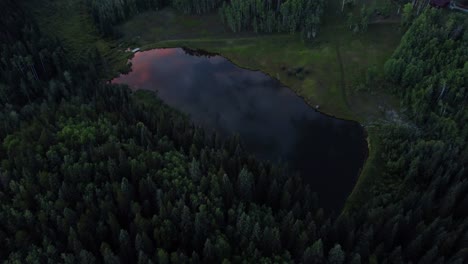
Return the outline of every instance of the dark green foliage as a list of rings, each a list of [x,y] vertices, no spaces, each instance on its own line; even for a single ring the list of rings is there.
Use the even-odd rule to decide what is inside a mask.
[[[370,21],[370,19],[373,13],[373,10],[369,8],[364,4],[361,8],[359,14],[357,15],[351,12],[348,15],[348,24],[350,28],[354,33],[365,32],[367,31]]]
[[[350,229],[355,230],[355,234],[339,241],[343,246],[348,239],[353,238],[355,242],[350,243],[360,255],[362,261],[374,259],[381,263],[387,261],[394,263],[461,263],[468,258],[465,249],[467,245],[468,207],[468,186],[467,182],[468,148],[468,100],[468,21],[465,15],[454,13],[446,14],[439,11],[430,9],[421,14],[414,22],[403,38],[401,44],[392,57],[385,65],[385,75],[390,89],[401,97],[407,118],[394,118],[393,122],[382,126],[381,142],[383,151],[380,155],[385,164],[382,177],[398,187],[391,192],[384,194],[378,193],[363,209],[362,213],[354,212],[349,216],[356,225]],[[463,32],[455,38],[453,32],[459,32]]]
[[[45,96],[42,86],[48,85],[50,89],[49,97],[58,99],[67,93],[71,82],[69,72],[66,68],[67,63],[64,57],[64,51],[55,40],[46,39],[37,32],[37,26],[33,23],[25,20],[26,13],[20,9],[19,4],[1,1],[0,8],[4,9],[13,10],[2,15],[0,37],[2,40],[0,54],[1,58],[0,63],[0,106],[16,104],[22,105],[32,102],[35,98]],[[55,81],[49,82],[51,77],[55,77]]]
[[[130,18],[140,12],[151,10],[156,10],[170,5],[182,12],[188,14],[201,14],[209,12],[218,7],[223,0],[86,0],[87,6],[88,6],[94,20],[96,26],[100,32],[106,35],[114,36],[119,34],[115,30],[114,26]]]
[[[12,45],[2,45],[1,53],[3,57],[1,91],[5,96],[1,100],[0,191],[0,259],[23,262],[35,261],[44,262],[90,263],[95,262],[121,263],[138,262],[184,262],[189,261],[220,262],[225,259],[236,260],[273,259],[286,262],[302,258],[303,252],[297,246],[310,244],[317,239],[315,232],[309,231],[309,225],[321,226],[326,219],[315,213],[314,198],[298,176],[289,177],[282,168],[258,161],[244,152],[237,138],[221,140],[215,135],[210,135],[192,125],[185,116],[169,108],[149,92],[140,92],[132,95],[126,87],[101,83],[93,73],[100,58],[90,56],[87,68],[67,62],[63,53],[57,53],[55,60],[44,55],[42,62],[49,75],[39,71],[39,78],[34,77],[34,68],[42,67],[40,60],[32,60],[27,67],[10,67],[16,58],[36,55],[38,50],[61,50],[59,42],[43,38],[38,30],[32,26],[11,0],[6,2],[5,7],[14,18],[24,22],[1,33]],[[287,192],[288,204],[281,206],[277,203]]]
[[[401,97],[409,120],[399,119],[381,127],[383,178],[398,186],[387,193],[378,193],[359,209],[331,220],[317,206],[316,198],[298,176],[291,176],[281,167],[257,160],[244,152],[238,138],[221,139],[193,126],[185,116],[168,107],[150,92],[131,93],[127,87],[102,83],[98,77],[103,59],[97,51],[89,55],[87,65],[76,65],[66,60],[66,53],[59,42],[43,37],[28,14],[12,0],[0,1],[3,14],[0,18],[0,141],[0,259],[15,263],[203,263],[251,262],[270,263],[296,262],[311,263],[461,263],[467,259],[468,223],[468,186],[466,169],[468,165],[467,89],[468,67],[466,16],[452,14],[445,16],[430,10],[425,12],[414,21],[399,48],[384,67],[389,88]],[[137,8],[156,8],[151,1],[137,2]],[[268,10],[284,14],[284,10],[273,5]],[[371,70],[368,76],[368,83],[376,82]]]
[[[232,31],[237,32],[245,30],[253,30],[256,32],[288,32],[293,33],[298,31],[303,33],[306,38],[310,39],[315,37],[318,31],[318,27],[320,23],[320,19],[324,9],[324,2],[320,0],[308,1],[310,0],[288,0],[284,1],[262,0],[233,0],[228,3],[224,3],[219,12],[223,20]]]
[[[88,5],[97,27],[103,34],[109,35],[116,34],[114,31],[114,26],[141,11],[148,10],[156,10],[166,4],[167,0],[86,0],[87,5]]]
[[[180,11],[187,14],[200,14],[207,13],[213,10],[219,6],[224,0],[170,0],[170,4],[175,8]]]
[[[324,0],[277,0],[234,0],[230,1],[220,0],[102,0],[86,0],[97,27],[104,35],[118,35],[114,27],[117,24],[124,21],[138,13],[147,10],[155,10],[169,5],[186,14],[202,14],[210,12],[220,7],[219,12],[221,19],[232,31],[237,32],[245,30],[252,30],[256,32],[266,32],[270,33],[275,32],[302,32],[305,38],[309,39],[314,38],[318,32],[320,21],[324,8]]]
[[[328,262],[331,264],[340,264],[344,263],[345,257],[344,253],[342,250],[340,245],[338,244],[337,244],[330,250],[328,258]]]

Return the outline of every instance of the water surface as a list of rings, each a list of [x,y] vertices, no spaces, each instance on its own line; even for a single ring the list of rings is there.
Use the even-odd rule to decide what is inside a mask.
[[[145,89],[157,91],[160,98],[169,105],[190,115],[195,123],[209,129],[213,129],[223,135],[239,134],[247,150],[253,152],[258,158],[287,162],[291,168],[299,172],[305,181],[311,185],[312,190],[318,193],[321,206],[331,209],[339,210],[352,189],[365,159],[367,148],[363,129],[358,123],[336,119],[319,113],[306,104],[303,100],[276,80],[261,72],[242,69],[221,56],[199,56],[192,51],[177,49],[158,49],[137,53],[132,60],[132,72],[114,79],[114,83],[125,83],[134,89]]]

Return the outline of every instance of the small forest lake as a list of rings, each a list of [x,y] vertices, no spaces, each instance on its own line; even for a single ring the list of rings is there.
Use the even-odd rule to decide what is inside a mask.
[[[245,148],[261,159],[265,159],[275,162],[285,162],[293,171],[298,172],[318,195],[320,205],[326,209],[337,211],[341,209],[354,186],[367,155],[367,145],[365,131],[359,123],[337,119],[318,112],[307,104],[291,90],[264,73],[240,68],[225,58],[217,55],[209,55],[180,48],[157,49],[136,53],[132,60],[132,72],[115,78],[112,83],[128,84],[133,90],[142,89],[157,91],[158,96],[167,104],[190,116],[193,122],[209,130],[213,130],[223,136],[238,134]]]

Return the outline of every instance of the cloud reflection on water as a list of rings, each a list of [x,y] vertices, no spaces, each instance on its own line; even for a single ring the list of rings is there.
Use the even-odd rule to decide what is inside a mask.
[[[335,119],[321,114],[312,109],[290,90],[282,86],[279,82],[260,72],[241,69],[220,56],[200,57],[188,55],[183,49],[158,49],[135,54],[132,60],[133,68],[131,73],[121,76],[113,81],[117,83],[125,83],[136,89],[158,90],[158,95],[168,104],[190,115],[193,121],[210,129],[214,129],[224,135],[238,133],[248,149],[261,158],[269,159],[273,161],[284,160],[301,173],[314,190],[318,192],[322,203],[331,208],[340,208],[354,185],[358,172],[364,161],[366,144],[363,131],[359,124]]]

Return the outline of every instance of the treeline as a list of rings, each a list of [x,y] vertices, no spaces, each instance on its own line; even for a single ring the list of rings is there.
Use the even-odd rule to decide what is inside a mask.
[[[171,6],[172,6],[178,10],[181,11],[186,14],[202,14],[210,12],[214,10],[219,7],[222,2],[224,2],[224,0],[171,0]]]
[[[396,163],[395,170],[409,171],[406,181],[426,189],[430,184],[445,177],[447,186],[456,185],[463,189],[465,179],[460,177],[466,174],[465,168],[468,163],[468,108],[468,50],[468,22],[463,14],[455,13],[446,16],[434,9],[429,9],[420,15],[402,39],[402,43],[391,59],[387,61],[384,68],[386,77],[392,85],[393,91],[401,97],[407,113],[416,127],[412,134],[415,140],[410,140],[411,145],[404,150],[407,157]],[[454,208],[461,197],[446,199]],[[449,195],[457,195],[450,191]]]
[[[96,26],[100,32],[106,35],[115,35],[114,26],[124,21],[142,11],[147,10],[157,10],[169,2],[169,0],[85,0],[90,10]]]
[[[180,11],[187,14],[201,14],[209,12],[218,7],[223,0],[86,0],[87,6],[88,6],[94,20],[95,24],[99,31],[105,35],[115,36],[119,34],[115,30],[114,26],[132,17],[138,13],[149,10],[156,10],[170,5]]]
[[[465,263],[468,258],[468,180],[467,176],[468,160],[468,60],[468,21],[463,13],[445,13],[435,9],[428,9],[419,16],[404,36],[399,47],[385,65],[385,74],[387,87],[400,97],[407,117],[381,127],[380,157],[384,164],[381,177],[374,192],[368,197],[374,197],[365,207],[368,211],[362,215],[351,213],[351,220],[358,224],[349,230],[361,230],[361,241],[357,243],[361,257],[373,259],[379,263],[435,263]]]
[[[315,37],[318,31],[321,17],[324,9],[324,1],[320,0],[288,0],[284,1],[262,0],[232,0],[223,4],[219,11],[223,21],[232,31],[237,32],[245,30],[252,30],[256,32],[266,32],[270,33],[275,32],[302,32],[305,37],[309,39]]]
[[[13,104],[23,105],[33,100],[38,97],[43,97],[44,95],[41,85],[46,84],[51,77],[66,73],[66,67],[67,63],[63,58],[64,53],[63,49],[59,46],[57,41],[43,38],[38,32],[37,26],[33,23],[27,23],[25,15],[18,5],[14,5],[15,12],[8,12],[2,15],[0,37],[2,40],[0,54],[1,58],[0,63],[0,79],[2,85],[0,91],[0,105]],[[56,94],[49,94],[50,97],[58,98],[62,96],[58,90]],[[7,3],[2,3],[1,10],[5,10]]]
[[[265,32],[269,33],[276,32],[300,32],[308,39],[314,38],[318,32],[321,18],[325,4],[323,0],[236,0],[229,1],[219,0],[102,0],[87,0],[87,4],[91,12],[95,23],[100,32],[106,35],[119,35],[115,30],[114,26],[124,21],[138,13],[147,10],[156,10],[167,6],[171,6],[184,13],[189,14],[201,14],[213,11],[219,8],[219,12],[221,19],[232,31],[237,32],[245,30],[252,30],[256,32]]]

